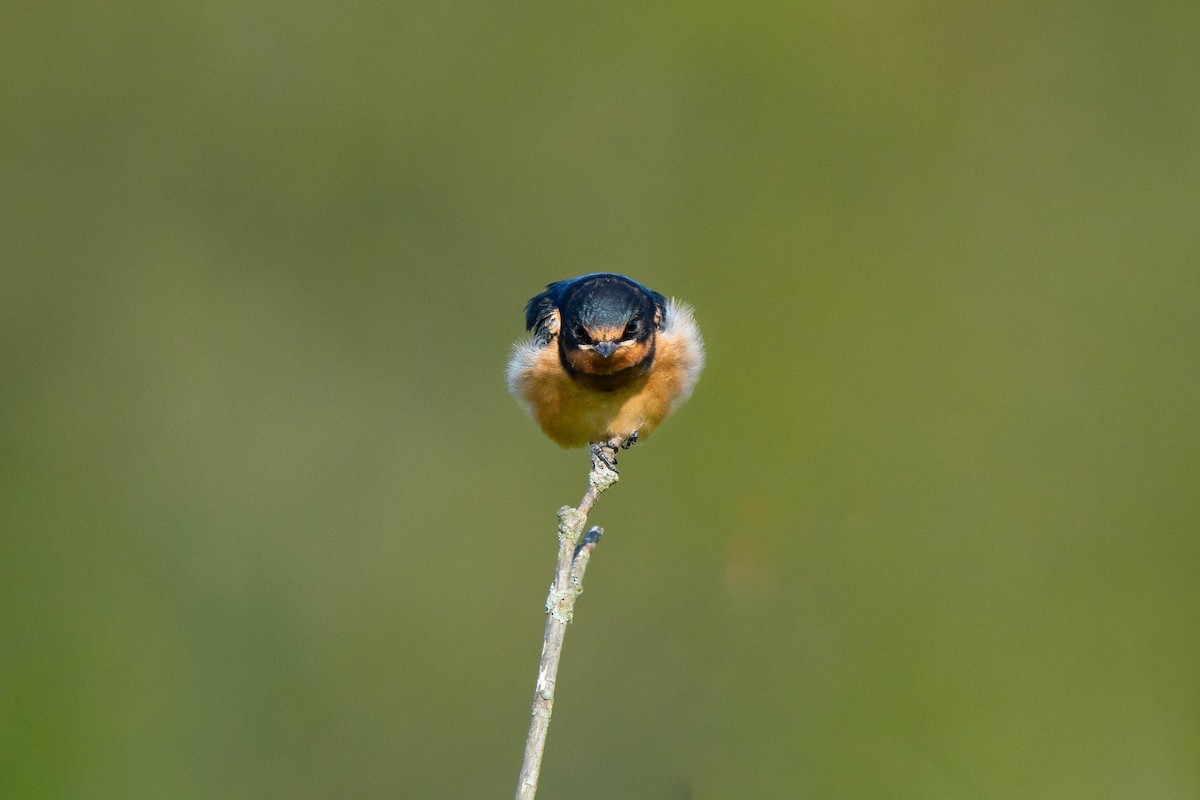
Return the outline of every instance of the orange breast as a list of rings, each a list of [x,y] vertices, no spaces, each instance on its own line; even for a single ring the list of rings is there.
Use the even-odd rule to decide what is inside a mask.
[[[656,356],[650,372],[627,386],[608,392],[599,391],[582,386],[567,374],[560,363],[556,345],[552,344],[528,355],[520,369],[510,376],[511,388],[547,435],[562,447],[575,447],[638,433],[640,438],[649,435],[672,410],[680,394],[690,388],[686,367],[687,348],[682,347],[669,336],[661,336],[658,340]]]

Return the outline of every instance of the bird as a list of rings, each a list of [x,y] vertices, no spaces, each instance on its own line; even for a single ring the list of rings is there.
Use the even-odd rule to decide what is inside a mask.
[[[598,448],[627,448],[650,434],[691,395],[705,362],[705,347],[691,307],[679,300],[669,299],[626,276],[613,273],[593,273],[555,282],[529,300],[525,312],[526,329],[533,336],[515,345],[505,373],[508,390],[549,438],[565,449],[590,445],[596,453]],[[615,468],[615,460],[604,459]]]

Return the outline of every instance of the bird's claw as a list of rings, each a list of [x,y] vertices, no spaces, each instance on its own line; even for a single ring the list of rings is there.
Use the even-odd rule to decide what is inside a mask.
[[[619,473],[616,456],[619,450],[627,450],[637,442],[639,435],[637,430],[626,436],[618,436],[602,442],[594,442],[590,444],[594,459],[598,461],[611,471]]]
[[[612,442],[603,442],[601,443],[591,443],[591,450],[594,460],[602,464],[607,469],[619,474],[619,471],[617,467],[616,448]]]

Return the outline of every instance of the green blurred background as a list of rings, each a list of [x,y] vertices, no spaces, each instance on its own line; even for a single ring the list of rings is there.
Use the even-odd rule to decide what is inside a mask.
[[[8,3],[0,48],[0,798],[475,798],[512,796],[526,727],[554,549],[554,511],[582,494],[587,458],[545,441],[504,391],[502,371],[527,299],[549,281],[592,270],[620,271],[695,305],[711,358],[692,401],[653,438],[622,457],[623,480],[592,516],[607,528],[566,646],[542,786],[546,798],[1200,798],[1200,7],[1193,3],[539,3]]]

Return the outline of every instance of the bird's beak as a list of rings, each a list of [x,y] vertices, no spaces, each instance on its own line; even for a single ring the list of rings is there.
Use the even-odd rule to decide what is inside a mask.
[[[617,349],[617,343],[608,341],[594,343],[593,349],[601,355],[602,357],[607,358]]]

